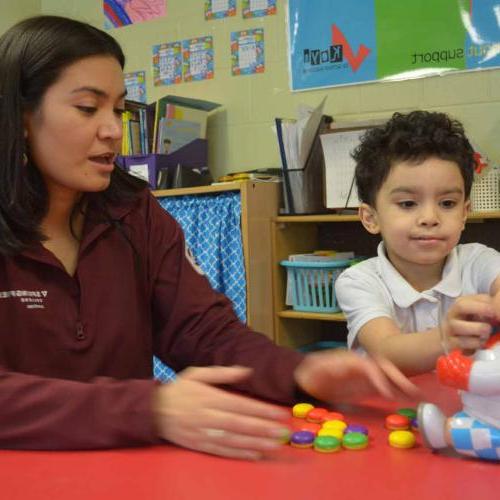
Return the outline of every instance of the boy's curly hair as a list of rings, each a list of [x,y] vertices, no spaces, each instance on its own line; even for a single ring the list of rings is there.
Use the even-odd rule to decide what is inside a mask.
[[[462,124],[443,113],[423,111],[418,110],[406,114],[394,113],[390,120],[382,126],[368,130],[362,137],[359,145],[351,155],[356,162],[355,177],[359,199],[363,202],[375,207],[376,195],[387,177],[393,165],[397,162],[410,162],[418,164],[431,157],[435,157],[445,160],[455,162],[458,166],[464,181],[465,199],[469,198],[474,172],[474,151],[465,134]]]

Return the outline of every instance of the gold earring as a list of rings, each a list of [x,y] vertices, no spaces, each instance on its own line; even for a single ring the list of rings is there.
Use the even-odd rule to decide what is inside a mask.
[[[23,166],[26,166],[28,163],[28,158],[26,153],[24,151],[22,156]]]

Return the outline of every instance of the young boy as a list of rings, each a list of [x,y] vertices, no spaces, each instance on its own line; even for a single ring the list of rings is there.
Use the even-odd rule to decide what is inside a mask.
[[[466,137],[461,124],[442,113],[415,111],[408,114],[395,113],[385,125],[368,131],[353,155],[357,165],[355,175],[361,205],[359,211],[362,224],[371,234],[381,234],[382,241],[378,247],[378,256],[367,260],[345,271],[337,280],[336,289],[338,301],[348,320],[348,343],[351,348],[361,348],[370,353],[388,358],[407,374],[421,373],[433,369],[438,357],[446,348],[477,349],[489,338],[492,324],[500,319],[500,253],[479,243],[457,245],[471,204],[469,199],[474,169],[473,150]]]

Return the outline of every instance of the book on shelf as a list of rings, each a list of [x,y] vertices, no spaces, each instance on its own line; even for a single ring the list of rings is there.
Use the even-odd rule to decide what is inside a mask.
[[[144,146],[143,138],[141,135],[141,130],[140,121],[131,119],[128,123],[128,128],[130,147],[130,154],[141,154],[143,151],[143,144]]]
[[[121,155],[144,154],[151,152],[152,142],[152,137],[154,122],[154,105],[150,105],[129,100],[125,100],[125,110],[122,116],[123,132]]]
[[[129,100],[125,100],[125,111],[123,115],[123,137],[122,154],[126,155],[133,154],[170,154],[197,139],[207,140],[207,122],[209,113],[220,106],[219,104],[203,100],[167,95],[150,104],[141,103]]]
[[[131,101],[125,103],[126,110],[123,115],[123,131],[122,156],[117,159],[117,164],[131,173],[147,180],[153,189],[159,188],[159,182],[162,188],[170,188],[185,183],[182,187],[188,187],[189,183],[208,182],[207,123],[209,113],[219,107],[219,104],[203,100],[167,95],[150,104],[139,103]],[[191,172],[181,172],[186,168]]]
[[[155,147],[155,153],[171,153],[183,146],[197,139],[206,139],[207,122],[209,113],[219,107],[219,104],[198,99],[167,95],[157,100],[155,104],[155,113],[153,134]]]
[[[191,121],[168,118],[161,118],[158,127],[158,133],[157,152],[163,154],[169,154],[174,152],[184,146],[190,143],[196,139],[204,139],[206,138],[202,133],[203,124],[197,121]],[[204,127],[206,128],[206,116]]]

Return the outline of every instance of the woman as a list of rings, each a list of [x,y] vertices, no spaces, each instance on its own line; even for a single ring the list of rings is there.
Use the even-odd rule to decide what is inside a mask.
[[[219,384],[262,399],[289,405],[297,394],[307,394],[331,402],[377,390],[385,396],[415,392],[415,388],[389,364],[361,359],[352,354],[331,352],[306,356],[277,346],[238,322],[227,299],[214,291],[187,258],[181,229],[153,198],[144,183],[114,167],[114,158],[120,149],[122,134],[121,115],[124,106],[123,53],[114,38],[87,24],[60,17],[42,16],[24,20],[0,37],[0,234],[0,447],[8,448],[45,449],[98,448],[154,444],[166,440],[192,449],[232,457],[254,459],[277,447],[279,438],[287,431],[283,423],[288,413],[277,406],[224,390]],[[175,382],[159,385],[151,379],[153,353],[176,370],[183,370]]]

